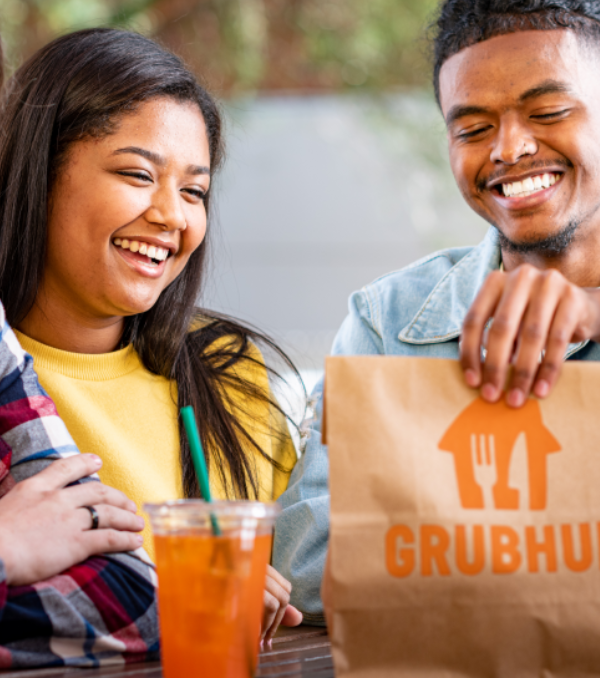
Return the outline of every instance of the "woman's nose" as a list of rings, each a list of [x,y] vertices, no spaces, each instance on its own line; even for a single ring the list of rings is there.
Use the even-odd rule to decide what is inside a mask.
[[[186,220],[182,204],[182,198],[178,189],[169,186],[160,187],[153,195],[152,203],[144,215],[149,222],[160,226],[165,230],[184,230],[186,227]]]
[[[519,160],[525,156],[534,156],[538,150],[538,145],[534,137],[526,127],[517,123],[513,122],[501,125],[495,140],[495,144],[490,157],[493,162],[509,165],[515,165]]]

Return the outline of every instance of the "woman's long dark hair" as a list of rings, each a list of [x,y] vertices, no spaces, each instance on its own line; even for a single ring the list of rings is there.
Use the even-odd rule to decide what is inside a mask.
[[[120,30],[99,28],[71,33],[48,44],[23,65],[7,83],[2,103],[0,138],[0,295],[10,324],[17,327],[33,307],[45,268],[48,202],[54,180],[66,158],[70,146],[80,140],[110,134],[121,117],[152,98],[166,96],[199,106],[208,134],[212,176],[223,159],[221,119],[216,103],[178,57],[141,35]],[[274,413],[284,414],[267,390],[242,374],[252,374],[253,364],[265,368],[250,344],[259,343],[277,351],[293,370],[291,362],[267,337],[229,318],[195,308],[202,281],[208,246],[208,237],[191,256],[182,274],[162,292],[156,304],[146,312],[125,318],[124,342],[131,342],[147,370],[177,382],[178,406],[192,405],[198,419],[210,471],[216,470],[229,494],[241,498],[256,497],[259,489],[250,449],[271,460],[276,467],[281,468],[257,442],[256,432],[242,425],[243,414],[250,415],[253,402],[260,401]],[[200,496],[186,439],[180,422],[181,457],[184,494],[189,497]],[[208,213],[211,199],[207,195],[206,208]],[[236,369],[245,363],[251,370]],[[269,433],[269,421],[262,424]]]

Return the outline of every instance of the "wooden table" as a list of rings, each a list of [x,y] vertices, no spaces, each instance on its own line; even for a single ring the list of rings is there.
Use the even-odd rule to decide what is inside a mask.
[[[334,673],[329,640],[325,629],[316,627],[302,626],[294,629],[280,628],[273,642],[273,649],[261,653],[259,668],[255,678],[298,678],[308,676],[318,678],[334,678]],[[61,668],[11,671],[0,671],[1,678],[58,678],[64,676],[71,678],[95,678],[99,677],[124,678],[163,678],[160,663],[133,664],[127,667],[109,667],[98,669]]]

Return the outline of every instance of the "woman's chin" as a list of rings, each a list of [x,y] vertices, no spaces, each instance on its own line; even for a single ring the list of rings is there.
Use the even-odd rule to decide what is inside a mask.
[[[116,315],[127,317],[144,313],[148,311],[155,306],[161,294],[155,294],[142,297],[133,297],[129,296],[113,302],[113,307],[118,310]]]

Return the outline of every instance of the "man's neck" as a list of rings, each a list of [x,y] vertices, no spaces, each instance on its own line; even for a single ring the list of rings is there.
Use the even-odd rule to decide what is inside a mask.
[[[502,247],[502,260],[505,271],[509,272],[524,264],[529,264],[543,270],[556,269],[571,282],[581,287],[600,287],[600,228],[591,232],[578,232],[571,243],[564,252],[557,254],[546,252],[517,252],[508,247]]]

